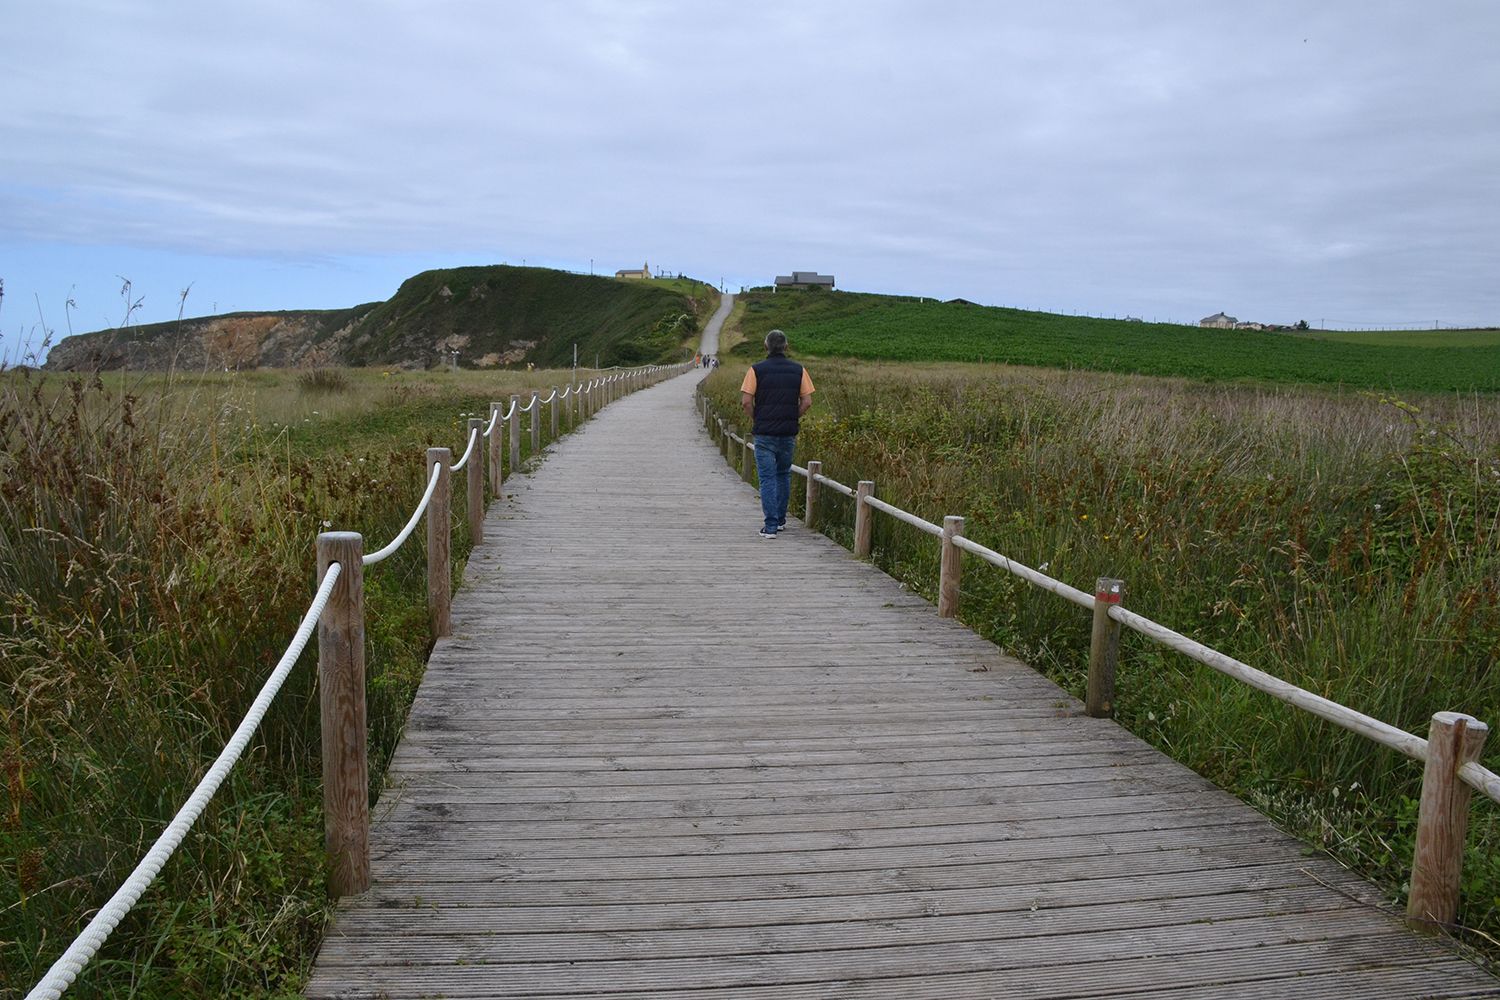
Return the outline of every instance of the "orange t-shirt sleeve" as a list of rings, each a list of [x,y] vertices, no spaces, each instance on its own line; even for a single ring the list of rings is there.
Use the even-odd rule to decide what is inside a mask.
[[[803,367],[800,391],[800,396],[807,396],[812,394],[815,390],[814,385],[806,368]]]
[[[748,369],[740,387],[742,393],[746,393],[754,395],[757,389],[757,378],[754,368]]]

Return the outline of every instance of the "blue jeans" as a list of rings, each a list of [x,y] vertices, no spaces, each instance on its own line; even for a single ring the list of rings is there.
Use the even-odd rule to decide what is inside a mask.
[[[782,436],[756,435],[754,439],[756,461],[765,526],[768,531],[777,531],[785,523],[790,489],[791,468],[796,437],[792,435]]]

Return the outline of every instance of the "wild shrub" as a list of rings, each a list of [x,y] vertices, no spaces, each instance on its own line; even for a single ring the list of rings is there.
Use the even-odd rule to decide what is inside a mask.
[[[69,380],[0,372],[0,701],[0,941],[0,995],[19,995],[31,985],[128,873],[211,763],[280,656],[312,593],[314,539],[326,527],[356,528],[377,546],[397,531],[420,492],[422,446],[459,440],[460,410],[479,410],[489,392],[479,385],[415,394],[405,405],[381,405],[382,382],[363,412],[293,421],[273,402],[274,422],[255,415],[221,389],[91,378]],[[323,870],[314,649],[296,666],[247,754],[163,873],[68,995],[73,996],[257,996],[296,992],[328,912]],[[379,782],[422,668],[428,641],[421,548],[410,544],[366,577],[372,782]],[[454,554],[460,561],[468,543],[461,517],[455,521]]]
[[[340,393],[349,391],[351,384],[347,371],[337,368],[320,366],[306,370],[297,376],[297,385],[304,393]]]

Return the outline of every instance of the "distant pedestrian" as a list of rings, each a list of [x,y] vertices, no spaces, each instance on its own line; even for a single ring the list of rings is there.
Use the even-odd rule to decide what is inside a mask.
[[[787,338],[782,330],[771,330],[763,340],[769,356],[748,370],[741,386],[742,408],[752,419],[756,461],[764,520],[760,533],[763,538],[773,538],[785,526],[796,435],[800,427],[800,418],[811,406],[814,387],[806,368],[786,358]]]

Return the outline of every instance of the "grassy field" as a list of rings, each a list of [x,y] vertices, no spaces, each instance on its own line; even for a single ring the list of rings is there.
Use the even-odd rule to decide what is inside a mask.
[[[1371,333],[1365,341],[1341,335],[1311,336],[1108,320],[855,293],[796,291],[746,294],[742,329],[746,340],[740,351],[753,353],[767,329],[785,329],[797,354],[895,360],[982,362],[1181,377],[1213,381],[1251,381],[1322,384],[1397,392],[1500,391],[1500,338],[1488,331],[1446,331],[1438,341]]]
[[[1500,330],[1492,329],[1468,330],[1443,330],[1373,331],[1331,331],[1313,330],[1298,335],[1303,337],[1347,344],[1358,344],[1382,347],[1407,347],[1430,348],[1441,347],[1464,348],[1500,346]]]
[[[335,370],[322,390],[297,373],[88,379],[0,372],[0,590],[5,618],[0,634],[0,770],[0,997],[21,997],[127,874],[212,761],[285,647],[312,594],[315,536],[329,527],[363,532],[371,549],[394,537],[421,493],[426,445],[462,446],[466,414],[487,415],[488,402],[522,388],[564,382],[566,374],[397,373]],[[250,749],[174,859],[70,992],[69,997],[295,997],[326,917],[314,650],[299,662]],[[372,786],[377,786],[425,662],[428,645],[423,537],[420,531],[396,556],[366,572]],[[468,548],[461,475],[454,480],[455,581]]]
[[[842,361],[811,365],[819,390],[798,442],[798,462],[821,459],[826,473],[845,483],[874,479],[879,496],[931,520],[962,513],[975,540],[1087,591],[1099,575],[1125,579],[1128,607],[1305,688],[1425,736],[1432,712],[1455,709],[1500,724],[1500,398],[1469,395],[1398,399],[1294,387],[1257,387],[986,365],[881,365]],[[1125,725],[1402,897],[1410,861],[1421,766],[1283,705],[1126,632],[1117,707]],[[963,620],[1082,696],[1090,631],[1087,613],[970,559],[963,580]],[[1500,938],[1500,807],[1481,799],[1474,804],[1464,877],[1464,923],[1478,933]],[[931,538],[877,515],[876,559],[888,572],[932,597],[939,551]],[[740,365],[727,365],[708,382],[718,410],[738,425]],[[848,544],[852,530],[851,502],[827,490],[828,533]],[[1487,766],[1500,768],[1500,746],[1490,741]]]

